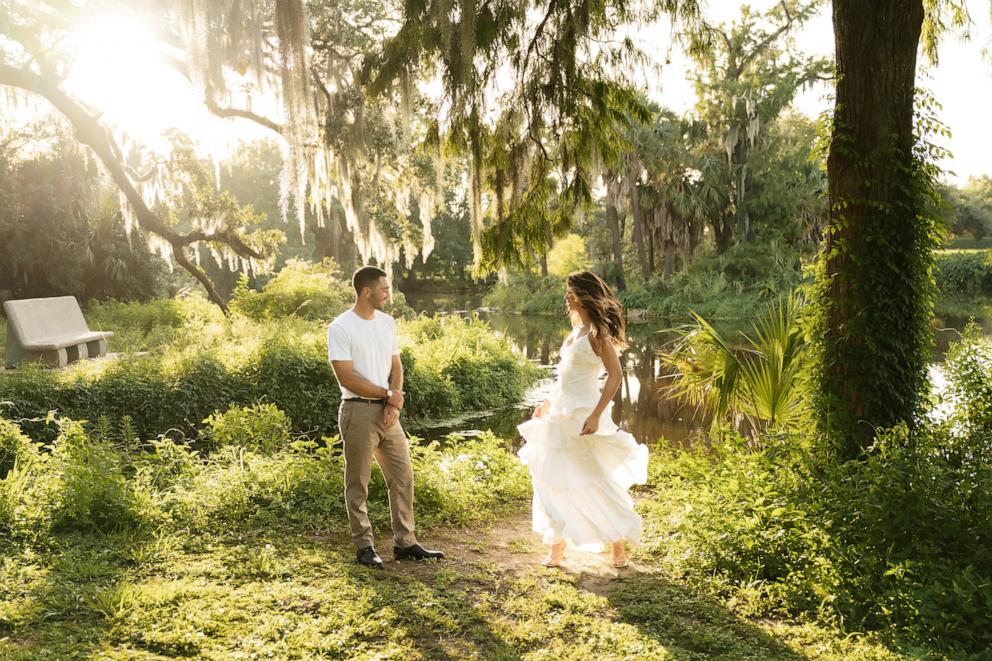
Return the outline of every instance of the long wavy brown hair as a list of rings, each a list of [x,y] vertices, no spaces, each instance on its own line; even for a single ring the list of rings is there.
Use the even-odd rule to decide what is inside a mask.
[[[621,304],[608,284],[596,274],[588,271],[570,273],[566,279],[567,286],[572,292],[581,306],[589,315],[591,323],[590,334],[602,340],[609,339],[617,349],[626,348],[625,335],[625,322]]]

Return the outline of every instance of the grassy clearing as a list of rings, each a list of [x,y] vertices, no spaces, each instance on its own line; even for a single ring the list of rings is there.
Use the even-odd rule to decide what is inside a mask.
[[[575,558],[576,571],[565,574],[537,566],[538,549],[524,513],[493,520],[488,528],[437,527],[422,536],[448,550],[451,560],[433,564],[387,562],[386,572],[369,571],[353,563],[350,543],[338,524],[321,533],[280,526],[238,534],[136,536],[131,534],[57,536],[38,549],[5,549],[0,574],[0,656],[12,659],[60,658],[153,659],[181,657],[211,658],[525,659],[904,659],[877,640],[844,636],[815,625],[740,618],[715,599],[701,595],[648,564],[637,563],[620,578],[602,556],[586,554]]]
[[[86,436],[79,424],[62,421],[58,440],[43,454],[9,422],[1,428],[0,510],[0,657],[14,659],[306,658],[447,659],[887,659],[900,657],[878,640],[847,636],[817,625],[779,619],[748,619],[742,606],[677,576],[657,549],[664,535],[655,512],[673,511],[664,488],[648,487],[640,492],[652,539],[635,557],[635,567],[619,576],[602,555],[572,554],[569,574],[546,570],[536,563],[543,550],[529,529],[529,485],[524,468],[507,449],[507,442],[490,435],[445,446],[417,444],[414,448],[418,520],[424,542],[446,549],[451,559],[436,564],[391,563],[383,574],[355,565],[342,502],[342,464],[336,447],[300,442],[252,445],[256,435],[234,436],[205,456],[165,440],[142,447],[126,447],[125,441]],[[387,496],[381,473],[375,470],[370,487],[369,513],[378,532],[388,532]],[[378,546],[389,559],[389,541],[380,537]]]

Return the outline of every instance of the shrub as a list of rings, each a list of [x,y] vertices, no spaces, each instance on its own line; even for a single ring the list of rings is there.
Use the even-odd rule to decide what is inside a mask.
[[[274,404],[286,413],[294,426],[294,430],[318,439],[320,435],[329,435],[337,432],[337,411],[340,400],[340,390],[328,361],[323,329],[320,333],[306,336],[274,334],[264,340],[257,352],[244,365],[242,375],[251,386],[251,401],[266,401]]]
[[[992,645],[992,418],[989,414],[992,379],[988,368],[992,350],[972,328],[963,341],[949,350],[947,368],[951,401],[959,406],[949,418],[911,433],[906,426],[880,431],[863,460],[842,462],[829,452],[820,452],[820,441],[807,435],[763,435],[759,451],[734,434],[707,452],[656,452],[651,462],[651,482],[660,495],[646,502],[645,554],[658,558],[672,571],[698,586],[725,596],[754,614],[769,612],[806,613],[849,629],[881,629],[952,651],[978,652]]]
[[[318,529],[347,529],[343,492],[344,461],[336,438],[329,438],[323,447],[309,441],[297,441],[270,455],[228,447],[210,456],[189,480],[163,494],[162,501],[174,525],[203,530],[226,530],[233,528],[257,528],[264,525],[292,523]],[[417,518],[419,525],[466,524],[490,520],[495,512],[519,505],[529,494],[529,481],[524,468],[512,453],[508,452],[506,442],[487,433],[475,439],[442,448],[436,444],[413,444],[411,448],[417,498]],[[374,466],[369,486],[369,515],[375,527],[389,527],[388,493],[380,470]]]
[[[15,521],[28,484],[28,472],[39,457],[37,447],[15,424],[0,417],[0,531],[9,530],[15,527]]]
[[[247,407],[233,406],[223,413],[217,412],[206,418],[199,436],[214,448],[230,446],[252,449],[264,453],[272,453],[288,443],[291,425],[285,413],[271,404],[258,404]]]
[[[298,524],[311,528],[347,530],[343,496],[343,458],[337,438],[325,438],[322,445],[308,440],[285,442],[285,420],[272,406],[254,410],[235,410],[216,417],[208,429],[222,444],[205,457],[166,437],[152,442],[143,450],[126,451],[109,442],[88,436],[80,423],[63,418],[56,421],[60,432],[50,451],[17,473],[15,486],[9,479],[0,481],[0,529],[12,531],[17,539],[40,539],[52,532],[104,533],[122,529],[157,530],[162,534],[181,529],[206,532],[256,529],[268,525]],[[412,444],[418,521],[423,525],[489,521],[494,512],[517,506],[530,493],[526,471],[502,439],[486,434],[471,440],[452,439],[449,447]],[[369,489],[369,511],[376,527],[389,526],[388,494],[381,471],[374,467]],[[264,453],[252,448],[274,445],[260,440],[253,430],[279,440],[279,448]]]
[[[180,328],[177,343],[148,356],[134,357],[102,364],[86,363],[56,371],[30,366],[0,376],[0,393],[10,404],[6,414],[12,419],[22,419],[21,426],[29,436],[46,442],[54,439],[54,428],[43,421],[50,409],[66,417],[89,420],[90,428],[103,417],[114,428],[125,415],[132,417],[135,434],[144,440],[174,431],[193,439],[207,416],[230,407],[270,403],[284,411],[293,425],[293,433],[304,433],[314,439],[335,433],[340,392],[326,355],[326,325],[297,319],[256,322],[236,318],[205,329]],[[406,419],[453,415],[468,410],[505,406],[518,400],[537,375],[537,370],[512,351],[507,340],[495,335],[484,322],[454,319],[401,321],[399,328],[407,391]]]
[[[564,298],[565,284],[563,279],[555,277],[541,277],[514,275],[507,284],[498,285],[483,298],[485,306],[494,307],[506,313],[523,314],[564,314],[565,308]]]
[[[660,317],[685,318],[692,311],[711,319],[741,319],[751,317],[755,308],[782,298],[804,281],[799,253],[788,246],[750,242],[736,245],[722,255],[704,254],[697,255],[686,270],[676,273],[667,281],[655,277],[632,287],[618,296],[626,309],[644,309]]]
[[[710,456],[692,452],[654,457],[651,481],[663,495],[647,504],[644,551],[696,586],[725,596],[748,613],[808,614],[850,630],[876,629],[904,633],[920,642],[951,649],[978,651],[992,644],[992,473],[988,464],[962,460],[962,454],[942,451],[949,440],[946,429],[936,429],[912,439],[904,427],[881,432],[869,458],[840,464],[807,449],[800,437],[783,437],[766,449],[749,452],[741,438],[715,449]]]
[[[183,332],[201,334],[208,325],[215,325],[223,322],[223,313],[198,292],[170,299],[162,299],[145,302],[93,301],[83,313],[91,329],[113,331],[114,335],[108,342],[109,350],[119,353],[133,353],[141,351],[156,351],[180,339]]]
[[[402,327],[403,333],[415,338],[414,351],[403,354],[415,358],[404,368],[410,394],[408,398],[415,416],[450,415],[451,411],[480,410],[517,401],[522,397],[526,388],[540,373],[538,369],[514,353],[506,340],[493,334],[487,324],[479,319],[465,320],[454,316],[441,319],[422,319],[405,322]]]
[[[988,294],[992,293],[992,251],[941,251],[936,253],[934,276],[939,292],[944,295],[963,295]]]
[[[249,288],[247,278],[243,275],[234,291],[230,306],[232,311],[258,321],[293,316],[314,320],[331,320],[350,306],[354,299],[353,289],[343,277],[334,261],[328,258],[319,265],[301,260],[291,260],[258,291]]]
[[[517,505],[531,495],[530,480],[526,470],[514,454],[508,451],[508,445],[489,431],[473,439],[466,440],[456,436],[448,439],[450,444],[444,448],[435,443],[412,447],[418,519],[426,523],[469,524],[490,520],[499,511]]]
[[[0,480],[6,477],[9,472],[14,468],[15,463],[22,463],[30,461],[37,456],[37,447],[21,430],[17,425],[0,417]]]
[[[43,486],[39,492],[40,502],[36,502],[35,507],[49,511],[52,526],[57,529],[73,529],[105,532],[125,528],[132,528],[141,524],[140,507],[132,483],[127,478],[126,471],[130,468],[128,455],[114,447],[109,442],[89,439],[80,423],[64,418],[58,422],[59,435],[52,447],[51,458],[43,465],[45,472],[37,475]]]
[[[673,376],[668,392],[671,396],[705,411],[718,424],[729,417],[747,420],[754,431],[764,428],[794,428],[802,420],[806,395],[800,375],[805,355],[805,341],[800,324],[804,301],[798,292],[793,292],[786,300],[767,307],[752,325],[751,333],[739,333],[743,346],[738,347],[700,316],[693,313],[694,323],[677,328],[669,349],[660,352],[662,363],[672,368]]]

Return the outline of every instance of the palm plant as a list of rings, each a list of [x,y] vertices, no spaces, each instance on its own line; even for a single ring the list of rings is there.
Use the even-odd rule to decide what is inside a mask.
[[[728,419],[737,424],[746,420],[752,430],[794,428],[802,420],[804,393],[801,383],[801,369],[807,343],[798,322],[805,301],[794,291],[784,300],[771,305],[752,324],[752,334],[740,333],[742,342],[733,344],[697,313],[691,312],[694,322],[675,329],[676,337],[659,354],[663,363],[673,370],[667,394],[712,416],[715,425]]]

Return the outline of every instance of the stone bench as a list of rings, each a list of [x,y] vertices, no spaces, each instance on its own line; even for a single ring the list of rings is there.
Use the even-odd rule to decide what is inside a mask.
[[[75,296],[58,297],[16,300],[5,301],[3,306],[7,321],[6,348],[6,367],[13,367],[21,362],[39,360],[53,367],[63,367],[72,362],[90,357],[104,356],[107,351],[107,338],[112,336],[113,332],[94,332],[89,329]]]

